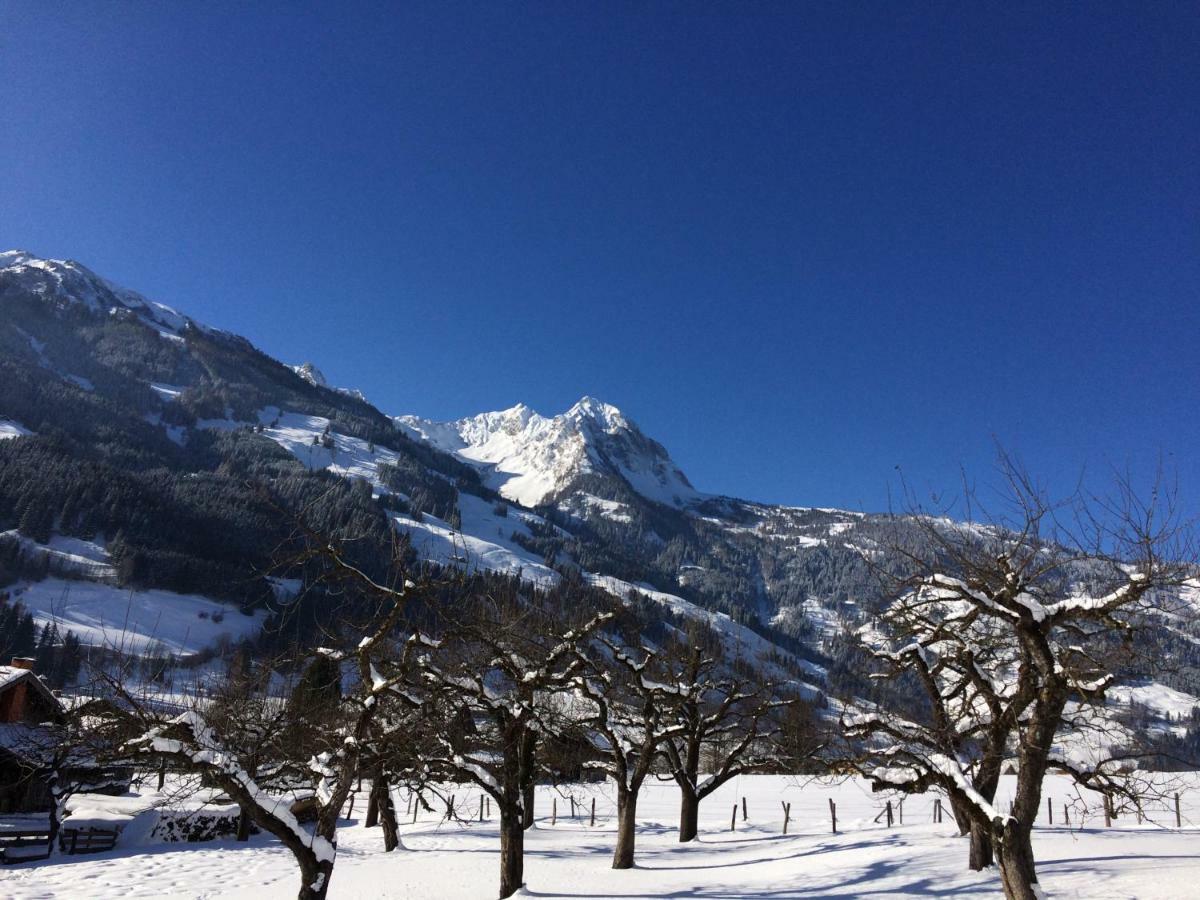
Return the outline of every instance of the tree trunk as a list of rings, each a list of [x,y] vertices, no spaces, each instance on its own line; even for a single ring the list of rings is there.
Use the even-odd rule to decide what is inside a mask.
[[[378,826],[381,801],[380,790],[382,779],[376,774],[372,781],[372,785],[371,790],[368,796],[366,817],[364,825],[368,828]]]
[[[1030,837],[1028,830],[1015,820],[1010,818],[1005,823],[1003,837],[998,843],[999,864],[1002,884],[1007,900],[1039,900],[1039,893],[1035,887],[1037,883]]]
[[[697,839],[698,829],[698,819],[699,799],[695,793],[686,788],[681,788],[681,803],[679,837],[679,842],[689,842]]]
[[[618,785],[618,822],[617,841],[613,859],[613,869],[631,869],[634,865],[636,825],[637,794]]]
[[[972,871],[979,871],[993,865],[994,860],[993,845],[990,830],[978,823],[972,823],[969,828],[970,836],[969,867]]]
[[[522,828],[528,829],[533,826],[535,814],[535,785],[532,781],[523,787],[522,792],[522,817],[521,822]]]
[[[301,860],[302,883],[298,895],[298,900],[325,900],[328,890],[333,867],[333,861],[316,862],[315,858],[311,860]]]
[[[392,852],[399,844],[398,825],[391,796],[390,785],[382,776],[377,782],[381,785],[379,797],[376,802],[383,833],[385,852]]]
[[[248,813],[242,808],[239,816],[237,829],[236,840],[239,842],[245,842],[249,840],[250,834],[251,819]]]
[[[510,896],[523,886],[523,838],[524,826],[518,809],[513,808],[501,808],[501,879],[499,896],[501,900]]]
[[[960,836],[966,835],[972,831],[971,819],[965,807],[951,793],[949,800],[953,816],[959,829]]]

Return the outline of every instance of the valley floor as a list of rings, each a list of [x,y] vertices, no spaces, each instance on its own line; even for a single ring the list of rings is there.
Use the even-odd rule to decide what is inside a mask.
[[[949,896],[993,899],[1001,896],[995,870],[973,874],[965,868],[967,847],[950,821],[932,823],[933,796],[907,798],[902,826],[874,822],[887,798],[855,780],[819,784],[786,777],[745,777],[724,787],[702,805],[700,842],[682,846],[676,839],[677,792],[673,784],[653,783],[646,787],[639,807],[638,868],[627,872],[610,869],[615,823],[611,788],[601,785],[538,789],[538,823],[526,837],[525,896],[541,898],[628,898],[695,897],[708,900]],[[1175,830],[1173,805],[1151,811],[1143,825],[1124,815],[1109,829],[1093,813],[1080,824],[1081,798],[1065,780],[1048,778],[1045,794],[1052,800],[1056,825],[1039,824],[1034,841],[1043,889],[1054,898],[1200,898],[1200,778],[1190,775],[1182,786],[1183,830]],[[259,835],[246,844],[231,842],[130,847],[88,857],[58,856],[47,861],[0,868],[0,897],[27,900],[35,898],[128,898],[164,897],[260,900],[295,897],[299,874],[288,853],[274,840]],[[432,900],[496,897],[498,882],[498,822],[447,823],[431,812],[402,827],[403,848],[385,855],[379,830],[361,825],[362,796],[353,822],[343,829],[330,898],[428,898]],[[479,791],[458,789],[457,806],[478,816]],[[840,834],[831,835],[828,799],[837,803]],[[792,803],[790,834],[783,836],[781,801]],[[1006,808],[1012,781],[1005,780],[997,804]],[[1071,804],[1071,825],[1061,824],[1063,802]],[[593,828],[587,821],[594,795],[598,820]],[[571,797],[576,798],[579,819],[570,818]],[[742,822],[741,797],[747,797],[748,819]],[[557,801],[557,824],[550,824],[551,805]],[[737,831],[728,830],[736,803]],[[397,796],[402,817],[407,797]]]

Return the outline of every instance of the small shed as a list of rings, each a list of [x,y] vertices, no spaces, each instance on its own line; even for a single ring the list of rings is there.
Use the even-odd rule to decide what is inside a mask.
[[[43,776],[45,755],[53,749],[53,726],[63,720],[65,713],[61,703],[32,670],[33,660],[16,657],[9,666],[0,666],[0,814],[48,811],[53,798]]]

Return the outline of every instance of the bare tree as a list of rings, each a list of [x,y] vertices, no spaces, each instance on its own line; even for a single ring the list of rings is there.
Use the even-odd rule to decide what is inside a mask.
[[[513,612],[455,628],[452,635],[444,635],[439,648],[416,659],[416,677],[402,693],[409,702],[443,723],[432,731],[436,746],[421,762],[430,771],[474,783],[495,800],[500,814],[501,846],[500,898],[508,897],[522,887],[526,798],[537,776],[535,748],[539,738],[569,733],[572,719],[562,705],[584,664],[578,651],[581,644],[612,615],[601,613],[579,626],[554,635],[544,623],[538,624],[534,610],[522,613]]]
[[[425,582],[421,587],[400,576],[396,586],[380,583],[347,561],[340,547],[306,529],[307,548],[290,563],[315,560],[324,565],[321,577],[328,583],[346,585],[375,604],[377,610],[368,626],[354,631],[363,636],[348,650],[327,649],[319,651],[333,663],[353,667],[357,686],[337,704],[338,717],[323,729],[329,748],[307,759],[301,754],[282,763],[309,782],[315,791],[316,817],[311,831],[298,822],[288,803],[266,790],[261,782],[268,773],[250,774],[244,765],[247,739],[258,740],[235,722],[226,721],[224,733],[214,725],[220,717],[202,700],[180,715],[166,718],[134,697],[121,683],[111,685],[144,725],[142,734],[124,744],[124,752],[132,757],[166,758],[185,770],[200,772],[229,795],[257,826],[277,836],[293,854],[301,871],[300,900],[322,900],[327,893],[336,857],[338,819],[356,777],[383,699],[405,680],[405,666],[396,665],[393,636],[411,596],[432,594],[433,586]],[[395,674],[381,676],[379,667],[386,655]],[[419,642],[406,644],[410,654]]]
[[[662,667],[659,652],[643,647],[635,657],[618,645],[602,638],[593,648],[588,667],[577,679],[578,693],[589,701],[594,711],[586,726],[591,732],[604,769],[616,784],[618,807],[618,832],[612,868],[627,869],[634,866],[637,805],[640,789],[661,755],[664,742],[683,735],[685,727],[677,714],[677,706],[688,692],[687,688],[668,681],[669,675]]]
[[[921,518],[935,552],[911,557],[915,570],[893,612],[911,641],[883,654],[891,666],[913,673],[925,686],[928,720],[920,724],[876,709],[845,718],[850,734],[873,740],[874,767],[867,768],[876,786],[914,792],[939,787],[970,820],[972,833],[994,845],[1007,898],[1033,900],[1038,894],[1030,832],[1039,813],[1043,778],[1054,767],[1071,773],[1084,784],[1119,791],[1118,771],[1111,759],[1075,759],[1059,745],[1081,705],[1099,703],[1115,677],[1115,659],[1130,649],[1134,631],[1192,572],[1192,548],[1178,524],[1168,494],[1156,490],[1149,502],[1140,501],[1126,480],[1118,484],[1115,501],[1074,498],[1067,504],[1051,504],[1020,470],[1005,459],[1003,469],[1015,513],[980,527]],[[995,783],[1009,736],[1014,735],[1018,774],[1012,814],[1003,815],[993,806]]]
[[[772,743],[780,728],[773,713],[790,705],[792,701],[776,699],[772,686],[732,674],[724,675],[717,660],[694,642],[676,658],[675,679],[683,690],[674,708],[677,722],[662,744],[670,776],[678,784],[681,793],[680,842],[696,840],[700,801],[738,775],[766,771],[778,766],[781,757]],[[706,762],[707,773],[702,779],[701,770]]]

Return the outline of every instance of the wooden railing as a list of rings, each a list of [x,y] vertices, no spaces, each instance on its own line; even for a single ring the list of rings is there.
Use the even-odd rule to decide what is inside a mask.
[[[24,830],[0,830],[0,864],[9,864],[49,858],[51,850],[50,831],[46,829],[26,829]]]
[[[119,833],[117,829],[79,828],[65,828],[60,832],[59,839],[60,849],[64,852],[70,854],[81,854],[103,852],[114,848]]]

